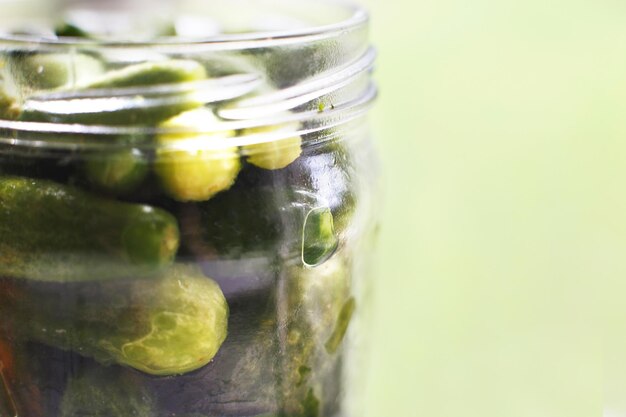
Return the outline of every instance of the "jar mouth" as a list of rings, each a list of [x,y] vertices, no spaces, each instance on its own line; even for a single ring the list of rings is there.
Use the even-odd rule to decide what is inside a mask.
[[[339,126],[365,114],[378,93],[371,77],[377,55],[367,40],[369,15],[360,6],[340,0],[320,0],[314,3],[289,0],[233,0],[234,4],[276,4],[269,12],[280,14],[290,12],[303,18],[312,13],[308,26],[289,29],[229,33],[203,38],[158,37],[149,42],[68,37],[49,38],[29,35],[0,36],[0,85],[4,82],[6,99],[13,103],[3,111],[10,117],[0,117],[0,144],[56,149],[85,149],[127,146],[151,148],[157,145],[117,138],[153,137],[160,135],[196,135],[229,132],[227,140],[212,140],[208,147],[246,146],[302,136],[304,146],[309,136],[317,141],[326,134],[309,135]],[[208,119],[188,128],[172,127],[169,123],[176,115],[203,108]],[[49,69],[53,82],[57,73],[67,78],[60,85],[48,86],[34,83],[47,81],[45,68]],[[222,3],[193,0],[179,0],[200,7]],[[227,19],[229,6],[219,6]],[[62,0],[68,4],[84,0]],[[157,82],[154,74],[161,74]]]
[[[231,131],[248,132],[224,141],[214,141],[214,147],[244,146],[287,139],[296,135],[301,136],[336,127],[349,122],[367,113],[378,94],[376,86],[371,80],[377,52],[371,47],[355,61],[323,73],[290,87],[250,97],[245,96],[262,82],[261,78],[252,74],[227,75],[223,77],[190,84],[187,88],[202,96],[206,89],[205,103],[220,103],[228,99],[234,99],[229,105],[213,108],[215,120],[201,127],[187,128],[162,126],[125,126],[4,120],[0,118],[0,144],[25,145],[50,148],[66,149],[111,147],[110,137],[129,137],[188,134],[192,135]],[[68,92],[71,101],[78,101],[76,108],[82,106],[81,102],[99,99],[106,103],[113,94],[111,90],[94,90],[95,99],[86,92]],[[352,93],[334,102],[331,96],[354,84],[361,85]],[[59,97],[56,92],[41,95],[42,104],[49,104],[51,98]],[[115,96],[128,92],[128,97],[133,98],[133,89],[119,89]],[[142,95],[139,104],[144,107],[146,98]],[[38,142],[37,136],[50,136]],[[292,126],[286,131],[283,126]],[[59,134],[66,136],[59,140]],[[93,140],[95,136],[102,140]]]
[[[42,48],[53,52],[55,48],[82,47],[116,49],[142,48],[163,52],[175,50],[180,52],[182,47],[186,52],[203,51],[228,51],[270,47],[298,43],[305,43],[337,37],[353,30],[358,30],[368,25],[369,21],[369,13],[359,5],[349,1],[339,0],[317,0],[314,5],[339,8],[344,15],[341,19],[321,24],[312,24],[300,28],[259,30],[239,33],[226,33],[196,37],[162,36],[149,40],[123,40],[94,39],[66,36],[58,37],[24,34],[6,34],[0,33],[0,46],[27,48]],[[298,2],[300,7],[304,2]]]

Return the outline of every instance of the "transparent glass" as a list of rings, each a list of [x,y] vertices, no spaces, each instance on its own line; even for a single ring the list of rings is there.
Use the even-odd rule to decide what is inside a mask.
[[[366,114],[376,94],[370,75],[375,58],[367,37],[367,15],[359,8],[339,2],[247,1],[229,2],[184,1],[180,2],[0,2],[0,219],[0,416],[30,417],[237,417],[356,417],[362,415],[360,400],[367,369],[369,274],[377,225],[378,160],[369,136]]]

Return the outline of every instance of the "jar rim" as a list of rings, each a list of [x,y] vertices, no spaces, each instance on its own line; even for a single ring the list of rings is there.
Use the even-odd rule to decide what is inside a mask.
[[[111,147],[110,137],[141,137],[165,134],[202,134],[216,132],[236,131],[240,133],[222,146],[237,146],[276,141],[295,135],[305,135],[337,127],[366,114],[377,95],[377,89],[371,78],[377,53],[371,46],[363,45],[363,50],[356,48],[346,61],[302,79],[298,83],[274,90],[257,89],[264,83],[264,76],[253,71],[215,76],[209,79],[183,83],[202,103],[209,104],[227,101],[229,105],[212,107],[217,122],[205,125],[204,130],[174,128],[165,126],[100,124],[83,123],[77,120],[59,121],[0,119],[0,144],[26,145],[52,149],[94,149]],[[0,48],[8,43],[9,48],[27,49],[34,48],[48,52],[60,49],[69,50],[73,53],[82,47],[90,49],[148,49],[150,53],[172,51],[172,54],[225,51],[225,57],[244,49],[279,47],[330,41],[348,38],[367,29],[369,15],[363,7],[348,0],[318,0],[330,7],[335,7],[334,22],[292,30],[221,35],[205,39],[172,38],[158,38],[149,42],[129,42],[62,37],[58,39],[41,39],[32,35],[0,36]],[[94,113],[112,96],[124,99],[123,105],[140,108],[160,105],[161,100],[170,99],[166,91],[153,91],[147,95],[138,93],[134,88],[119,87],[100,90],[62,91],[43,92],[31,97],[30,109],[61,114],[74,112],[77,106],[81,106],[77,113]],[[354,88],[344,95],[343,89]],[[86,138],[102,138],[86,142]],[[281,126],[291,126],[286,132]],[[107,106],[101,111],[112,111]],[[257,94],[246,96],[254,90]]]
[[[160,50],[174,47],[194,50],[199,49],[205,51],[240,50],[265,47],[321,40],[338,36],[350,31],[357,30],[369,24],[370,16],[366,9],[360,5],[349,0],[317,0],[317,3],[325,3],[332,6],[338,6],[350,13],[349,17],[332,23],[295,29],[267,30],[251,32],[224,34],[194,38],[170,36],[163,36],[150,41],[112,40],[107,40],[70,37],[48,38],[41,36],[17,34],[0,34],[0,44],[24,47],[28,46],[48,49],[74,47],[87,47],[120,49],[139,48]]]
[[[297,136],[302,136],[339,128],[367,115],[378,94],[378,89],[371,84],[363,95],[350,102],[321,111],[312,110],[283,116],[256,120],[251,124],[247,121],[222,121],[213,125],[207,130],[176,128],[124,126],[106,126],[71,124],[64,124],[0,120],[0,145],[26,146],[52,150],[95,150],[110,149],[116,146],[123,148],[152,149],[155,144],[132,144],[111,142],[111,138],[123,137],[191,134],[191,138],[219,132],[233,131],[260,128],[259,132],[233,137],[224,136],[224,140],[211,140],[211,147],[216,149],[246,146],[272,142],[278,142]],[[291,128],[265,131],[263,127],[293,126]],[[310,143],[304,143],[304,146],[313,146],[329,139],[325,137]],[[170,146],[159,144],[159,148],[179,149],[180,144],[175,143]],[[90,137],[100,137],[100,141],[84,140]],[[65,135],[62,140],[51,139],[60,134]],[[45,135],[37,140],[36,135]],[[204,148],[208,146],[205,141]]]

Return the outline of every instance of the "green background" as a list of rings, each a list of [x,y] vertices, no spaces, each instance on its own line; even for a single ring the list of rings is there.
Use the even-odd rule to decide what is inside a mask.
[[[622,1],[555,1],[364,0],[372,15],[372,40],[380,51],[376,76],[382,94],[373,113],[373,125],[386,173],[384,214],[376,288],[376,320],[370,333],[374,342],[365,417],[471,416],[518,417],[599,416],[626,416],[626,372],[621,325],[625,313],[620,301],[626,254],[626,68],[626,4]]]

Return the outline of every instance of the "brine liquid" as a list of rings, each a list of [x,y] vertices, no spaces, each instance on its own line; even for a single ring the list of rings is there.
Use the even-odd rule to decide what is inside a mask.
[[[194,372],[179,376],[155,377],[114,364],[103,364],[74,352],[56,349],[40,343],[20,340],[10,335],[20,324],[10,313],[2,317],[3,336],[0,340],[1,416],[48,417],[71,417],[62,413],[71,401],[83,402],[84,409],[91,408],[94,417],[102,415],[99,408],[110,412],[125,407],[129,413],[118,416],[200,417],[221,416],[334,416],[339,410],[342,397],[342,349],[329,353],[326,345],[332,336],[343,302],[348,299],[348,281],[342,259],[332,259],[324,271],[331,277],[318,283],[311,280],[316,276],[309,271],[299,274],[298,260],[292,260],[288,266],[266,258],[257,258],[240,261],[207,261],[202,263],[203,271],[219,283],[227,299],[230,310],[228,337],[211,363]],[[81,301],[78,292],[72,293],[73,284],[16,283],[8,278],[0,281],[3,293],[19,292],[30,286],[44,286],[47,294],[58,298],[60,310],[66,309],[68,315],[74,314]],[[97,379],[98,387],[80,386],[93,384],[93,378]],[[49,332],[62,332],[67,330],[50,328]],[[121,404],[117,408],[105,402]],[[77,327],[81,317],[75,317]]]

